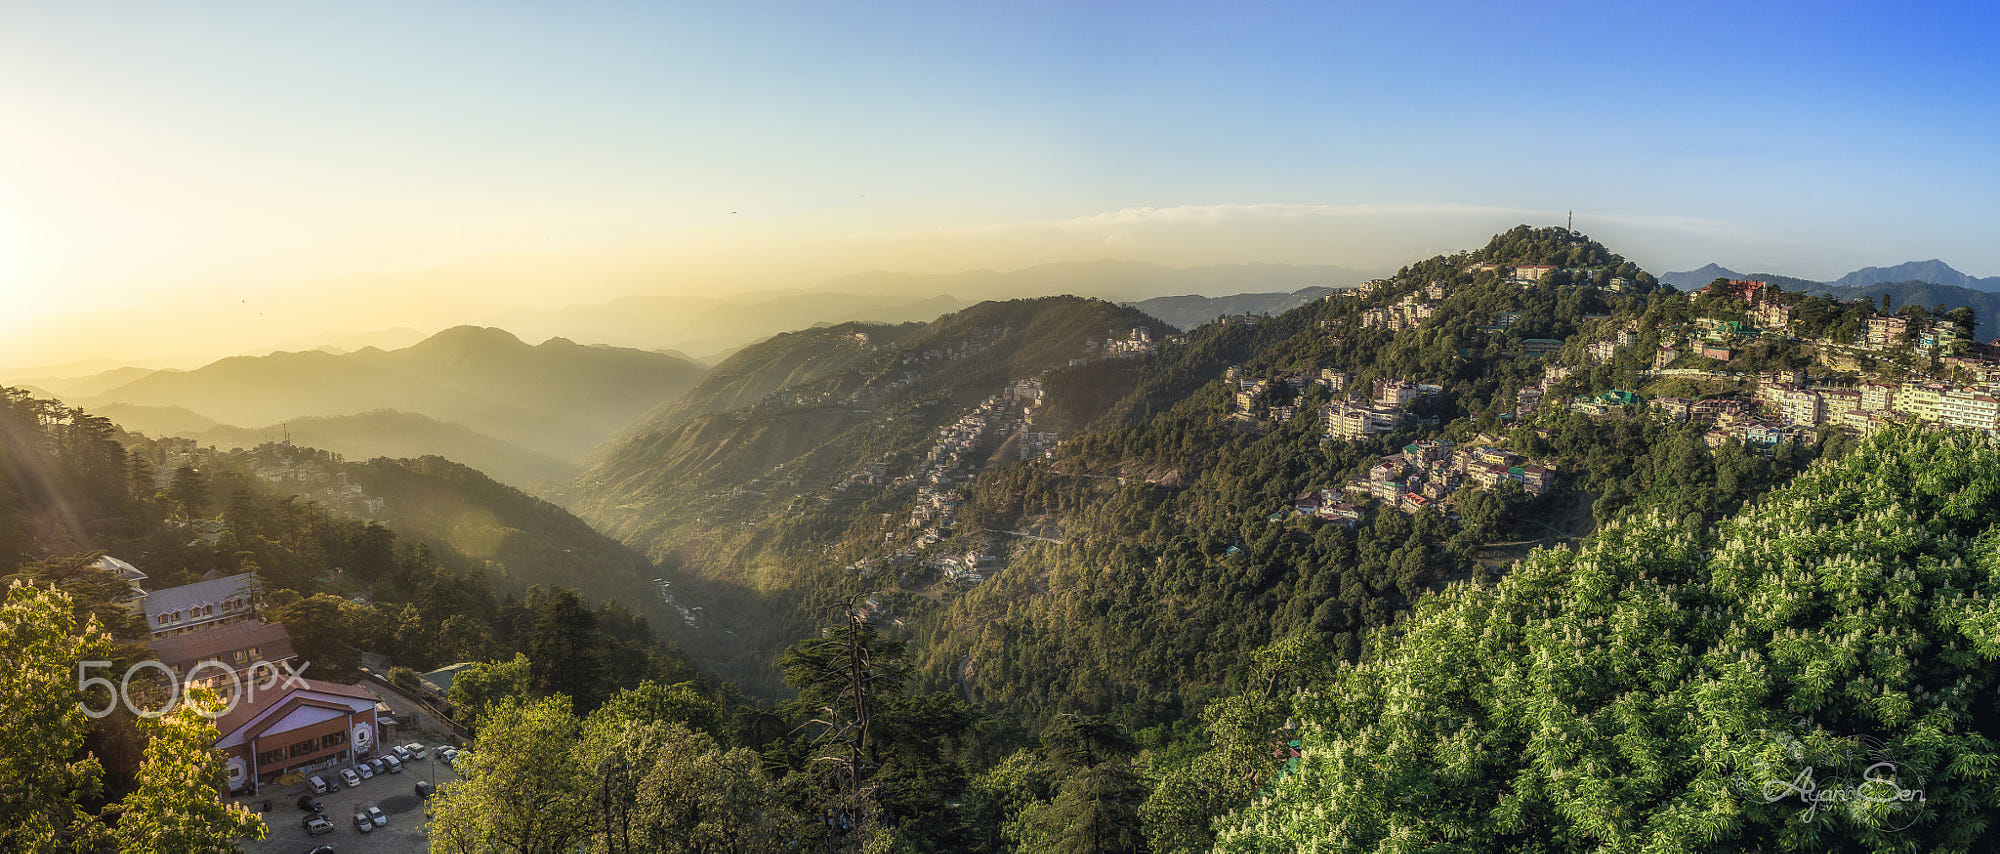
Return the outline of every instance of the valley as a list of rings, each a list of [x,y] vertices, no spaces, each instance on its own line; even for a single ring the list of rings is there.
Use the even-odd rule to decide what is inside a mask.
[[[909,692],[882,696],[928,774],[958,767],[957,783],[900,807],[903,823],[951,812],[953,821],[897,831],[933,849],[1035,849],[1051,838],[1059,786],[1118,784],[1156,851],[1207,850],[1269,813],[1300,834],[1299,787],[1323,785],[1311,767],[1250,757],[1263,732],[1292,732],[1306,752],[1363,738],[1304,689],[1369,692],[1356,666],[1432,667],[1423,634],[1448,615],[1644,538],[1706,540],[1794,489],[1824,492],[1827,466],[1898,466],[1894,442],[1934,442],[1923,429],[2000,430],[2000,405],[1988,406],[2000,356],[1966,340],[1967,316],[1798,293],[1763,281],[1721,279],[1678,292],[1581,234],[1522,226],[1475,251],[1429,258],[1357,287],[1285,294],[1292,307],[1222,314],[1183,330],[1130,306],[1069,295],[979,303],[924,323],[838,323],[771,336],[708,368],[563,342],[531,347],[498,330],[453,330],[397,358],[444,366],[462,401],[514,384],[520,401],[566,399],[568,463],[413,411],[301,417],[249,432],[206,419],[182,401],[247,415],[203,394],[206,373],[121,376],[99,395],[111,420],[14,391],[10,404],[71,446],[130,460],[34,464],[96,485],[108,504],[81,515],[38,494],[17,465],[7,514],[0,545],[39,560],[32,577],[66,577],[61,552],[117,552],[163,583],[195,579],[204,568],[250,574],[273,591],[266,611],[328,675],[451,667],[457,687],[431,695],[465,727],[512,726],[520,698],[563,699],[576,727],[674,679],[680,717],[800,775],[825,742],[789,729],[816,691],[842,690],[802,667],[816,655],[890,653],[882,671]],[[381,382],[389,354],[368,354],[340,369],[316,356],[220,365],[217,376],[326,377],[341,369]],[[618,377],[533,388],[543,350]],[[973,818],[942,799],[998,798],[1013,773],[1048,792]],[[1068,743],[1110,752],[1093,763],[1054,765],[1047,751]],[[582,636],[617,637],[617,654],[586,653]],[[1249,782],[1276,787],[1252,807]]]

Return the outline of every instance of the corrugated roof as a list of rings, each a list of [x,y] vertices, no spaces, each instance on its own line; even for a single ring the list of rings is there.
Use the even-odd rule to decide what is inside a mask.
[[[148,594],[145,601],[144,613],[151,617],[163,612],[171,613],[176,610],[188,611],[197,606],[216,604],[238,595],[248,596],[260,587],[252,573],[242,573],[162,590]]]
[[[172,636],[157,638],[146,644],[160,660],[178,669],[211,658],[221,659],[224,654],[252,647],[258,648],[260,660],[276,662],[292,658],[296,655],[291,639],[282,624],[267,624],[260,622],[243,622]]]
[[[215,746],[225,748],[241,742],[241,730],[295,696],[302,695],[345,705],[353,711],[372,710],[379,698],[361,687],[301,678],[306,687],[257,693],[254,698],[246,697],[230,711],[214,721],[220,737]]]
[[[421,675],[422,680],[429,682],[442,692],[449,691],[458,673],[476,662],[462,662],[444,667]]]

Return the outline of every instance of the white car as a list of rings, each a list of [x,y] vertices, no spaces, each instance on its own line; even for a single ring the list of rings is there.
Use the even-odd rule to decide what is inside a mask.
[[[347,787],[351,788],[356,787],[360,784],[361,778],[353,768],[340,770],[340,776]]]
[[[378,806],[372,805],[365,808],[365,815],[373,821],[375,827],[385,827],[388,823],[388,818]]]
[[[372,779],[376,773],[374,768],[369,762],[361,761],[354,766],[354,769],[362,780]]]

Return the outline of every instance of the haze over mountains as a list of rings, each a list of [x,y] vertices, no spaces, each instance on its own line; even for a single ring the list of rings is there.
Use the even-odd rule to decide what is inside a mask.
[[[289,426],[294,440],[357,457],[441,454],[473,465],[518,486],[571,473],[567,464],[643,413],[691,388],[705,370],[687,358],[626,348],[581,345],[559,337],[533,346],[500,329],[458,326],[397,351],[367,348],[348,354],[307,351],[225,359],[192,371],[116,372],[112,380],[79,382],[75,392],[111,385],[95,394],[71,394],[69,402],[114,412],[135,430],[190,437],[222,445],[251,445],[280,438]]]
[[[1170,268],[1148,263],[1106,260],[1102,261],[1045,264],[1012,270],[976,270],[939,274],[866,272],[833,278],[812,287],[705,297],[673,296],[631,296],[600,304],[498,316],[493,322],[528,337],[561,336],[580,341],[650,349],[669,347],[705,360],[719,361],[738,348],[783,332],[853,321],[882,323],[927,322],[980,301],[1071,294],[1127,303],[1184,294],[1205,297],[1270,293],[1289,294],[1304,288],[1348,287],[1381,273],[1324,265],[1249,264]]]
[[[804,345],[820,340],[814,331],[838,327],[837,338],[867,329],[884,347],[897,324],[920,325],[984,299],[1028,298],[1067,293],[1125,302],[1178,328],[1190,328],[1224,314],[1279,313],[1374,275],[1344,267],[1256,264],[1171,268],[1140,262],[1096,261],[944,274],[863,273],[835,278],[808,289],[703,297],[633,296],[594,305],[506,316],[504,329],[460,326],[426,337],[408,325],[292,342],[296,349],[227,358],[187,371],[128,366],[95,373],[13,378],[14,384],[111,414],[130,430],[232,447],[285,438],[358,458],[436,454],[474,466],[511,485],[529,488],[574,476],[573,462],[617,432],[745,406],[807,374],[841,369],[840,351]],[[724,365],[708,393],[681,397],[704,373],[700,360]],[[753,362],[728,363],[731,352],[775,337]],[[549,340],[532,348],[515,335]]]
[[[1217,297],[1194,295],[1159,297],[1126,304],[1181,329],[1188,330],[1226,315],[1265,314],[1279,314],[1335,292],[1338,288],[1314,286],[1287,293],[1243,293]]]
[[[503,483],[525,488],[574,476],[579,470],[575,463],[526,449],[458,424],[415,413],[384,409],[345,415],[304,417],[252,428],[221,424],[181,407],[151,407],[109,403],[94,410],[128,429],[153,436],[188,438],[218,448],[254,448],[266,442],[288,441],[296,445],[332,450],[350,459],[409,458],[436,455],[470,466]]]
[[[973,794],[1000,804],[981,810],[987,828],[1045,823],[1054,830],[981,847],[943,833],[908,851],[1061,851],[1063,793],[1090,772],[1043,763],[1076,742],[1081,721],[1112,745],[1148,740],[1147,772],[1087,797],[1127,805],[1150,851],[1206,851],[1242,815],[1278,816],[1261,832],[1312,846],[1330,771],[1279,753],[1270,759],[1270,734],[1288,726],[1307,748],[1373,737],[1341,715],[1380,694],[1365,680],[1420,681],[1460,670],[1493,681],[1598,626],[1607,601],[1645,618],[1595,644],[1588,688],[1658,651],[1716,678],[1652,679],[1619,687],[1630,702],[1701,712],[1726,687],[1750,715],[1730,739],[1792,717],[1805,698],[1856,715],[1877,707],[1869,697],[1829,696],[1779,669],[1746,681],[1737,663],[1790,654],[1783,634],[1711,603],[1790,600],[1809,581],[1829,602],[1892,602],[1850,610],[1888,631],[1969,624],[1991,451],[1981,436],[1891,427],[1858,447],[1846,428],[1751,420],[1745,400],[1777,368],[1825,377],[1823,352],[1851,357],[1869,307],[1800,300],[1797,325],[1785,336],[1746,335],[1735,354],[1684,353],[1658,372],[1660,351],[1684,345],[1744,308],[1718,297],[1690,301],[1608,248],[1566,228],[1509,230],[1481,249],[1418,261],[1364,291],[1317,287],[1139,301],[1190,328],[1096,297],[988,300],[926,322],[813,324],[740,349],[704,371],[685,357],[552,339],[537,347],[497,328],[458,327],[402,349],[230,359],[192,371],[99,379],[98,411],[123,425],[248,446],[287,434],[296,444],[205,450],[118,434],[108,421],[15,394],[0,399],[0,549],[58,533],[191,578],[195,570],[254,566],[273,589],[298,593],[280,613],[313,660],[372,651],[412,670],[468,660],[498,669],[527,635],[525,666],[622,684],[677,672],[665,654],[643,672],[617,672],[638,650],[556,659],[570,650],[603,648],[597,635],[555,628],[605,626],[604,634],[655,643],[664,637],[769,724],[741,728],[762,766],[810,774],[789,651],[829,649],[843,621],[864,644],[893,639],[907,695],[881,707],[969,744],[980,718],[1015,729],[1015,740],[955,771],[871,778],[908,803],[929,803],[898,832],[943,824]],[[1425,730],[1428,742],[1502,745],[1495,755],[1536,755],[1542,744],[1517,725],[1544,708],[1562,673]],[[1862,565],[1839,555],[1781,566],[1745,543],[1821,541],[1825,523],[1886,518],[1938,541],[1915,541]],[[1954,669],[1933,672],[1899,649],[1887,667],[1926,674],[1914,700],[1987,722],[1976,698],[1992,695],[1980,655],[1945,656]],[[1947,546],[1958,570],[1940,578],[1938,610],[1956,623],[1901,612],[1881,585],[1914,584],[1889,570]],[[67,477],[91,473],[105,506],[80,515],[43,498],[18,461],[71,453],[37,467]],[[1684,777],[1722,749],[1655,735],[1680,717],[1599,740],[1639,744]],[[589,455],[585,468],[506,438],[569,417],[562,439],[611,436]],[[1464,803],[1486,804],[1535,763],[1496,763],[1470,773],[1443,768]],[[552,619],[527,584],[570,586],[605,600],[594,618]],[[1731,583],[1677,605],[1661,572],[1732,571]],[[1915,343],[1873,348],[1860,376],[1899,377],[1918,363]],[[1432,809],[1392,794],[1334,802],[1355,815]],[[382,403],[427,404],[231,425],[276,412]],[[1603,697],[1585,689],[1559,698],[1565,720],[1600,712]],[[1041,800],[1004,804],[1003,790],[1029,773],[1045,781]],[[1510,819],[1468,824],[1506,850],[1523,833]],[[1798,822],[1769,813],[1738,820],[1758,840]],[[545,501],[488,476],[558,482]],[[308,446],[368,449],[342,452],[407,458],[340,461]],[[1849,643],[1840,625],[1803,627],[1822,643]],[[1837,684],[1859,684],[1873,663],[1841,665]],[[1549,796],[1552,816],[1584,800],[1566,791]],[[1508,620],[1481,622],[1482,610],[1521,604]],[[1896,510],[1911,481],[1928,504]],[[1514,277],[1519,266],[1564,266],[1541,277]],[[1332,690],[1352,700],[1336,709],[1312,699]],[[1346,668],[1368,651],[1388,669]],[[1960,743],[1985,749],[1988,723]],[[1647,793],[1631,810],[1671,809]],[[1242,780],[1247,755],[1265,777]]]

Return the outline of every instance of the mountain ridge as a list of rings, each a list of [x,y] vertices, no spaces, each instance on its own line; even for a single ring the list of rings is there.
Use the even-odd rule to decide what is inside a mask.
[[[1138,309],[1183,331],[1188,330],[1224,315],[1279,314],[1341,290],[1333,287],[1313,286],[1290,292],[1258,293],[1241,293],[1223,296],[1208,296],[1193,294],[1156,297],[1135,302],[1121,303]]]
[[[1978,277],[1961,272],[1938,258],[1922,261],[1909,261],[1886,267],[1869,266],[1855,270],[1829,281],[1784,277],[1795,282],[1809,282],[1826,287],[1841,288],[1869,287],[1874,285],[1916,282],[1965,288],[1973,290],[2000,292],[2000,276]],[[1664,273],[1657,278],[1682,290],[1698,288],[1717,278],[1741,279],[1774,276],[1769,273],[1742,274],[1712,262],[1694,270]]]
[[[79,402],[85,405],[179,406],[226,425],[268,425],[299,418],[343,416],[388,409],[457,424],[528,451],[562,460],[575,459],[646,411],[692,387],[707,370],[689,359],[625,348],[579,344],[557,336],[532,346],[503,329],[460,325],[396,351],[369,347],[342,355],[313,350],[225,358],[191,371],[149,374]]]

